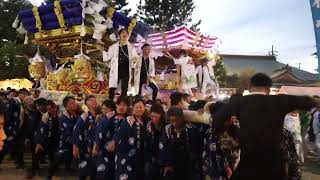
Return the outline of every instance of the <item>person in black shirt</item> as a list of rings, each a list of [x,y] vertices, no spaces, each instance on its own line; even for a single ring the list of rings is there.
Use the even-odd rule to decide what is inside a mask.
[[[142,46],[142,50],[143,54],[141,58],[141,61],[137,62],[135,68],[135,78],[134,76],[135,84],[135,91],[138,92],[138,95],[142,95],[142,91],[143,84],[145,84],[149,86],[152,90],[152,98],[153,102],[155,102],[157,98],[158,92],[158,87],[157,87],[153,78],[155,77],[155,67],[154,60],[150,55],[151,50],[151,46],[149,44],[145,44]]]
[[[34,103],[36,110],[34,111],[29,111],[29,114],[27,114],[28,118],[25,122],[26,126],[26,138],[25,142],[28,147],[30,145],[32,153],[32,165],[31,169],[29,169],[27,174],[27,178],[32,178],[37,172],[40,168],[41,167],[39,167],[41,155],[43,158],[43,154],[39,151],[40,149],[35,146],[37,146],[37,142],[35,137],[38,128],[41,122],[43,114],[47,113],[47,105],[48,101],[44,98],[40,98],[40,99],[34,101]]]
[[[311,97],[299,97],[286,95],[270,96],[269,94],[272,84],[272,80],[266,75],[259,73],[252,77],[250,84],[250,89],[251,95],[242,97],[235,97],[231,99],[229,103],[220,109],[213,117],[213,127],[215,132],[220,134],[226,129],[225,122],[232,116],[236,116],[239,120],[241,129],[239,134],[240,134],[241,155],[239,167],[236,170],[231,179],[239,179],[254,180],[258,179],[262,180],[278,179],[276,180],[287,179],[284,169],[285,163],[282,158],[281,143],[283,136],[283,130],[284,118],[286,114],[295,110],[309,110],[317,105]]]
[[[137,54],[134,48],[128,41],[129,36],[129,32],[125,29],[123,29],[119,31],[120,41],[116,43],[109,48],[108,52],[103,51],[103,58],[106,63],[107,61],[109,68],[110,66],[109,83],[109,99],[113,100],[114,99],[116,90],[119,83],[121,84],[121,96],[127,96],[128,89],[131,82],[131,78],[132,78],[131,74],[133,66],[133,61],[137,59]]]

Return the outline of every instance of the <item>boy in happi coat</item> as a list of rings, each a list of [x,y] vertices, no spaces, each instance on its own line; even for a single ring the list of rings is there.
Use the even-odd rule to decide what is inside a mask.
[[[147,129],[146,133],[145,142],[144,152],[145,156],[144,155],[145,167],[144,171],[145,176],[145,180],[159,180],[160,178],[160,167],[158,159],[159,143],[160,137],[165,125],[165,114],[163,108],[161,104],[153,104],[150,110],[150,113],[151,121],[147,122],[146,129]]]
[[[58,108],[56,104],[52,101],[48,101],[47,109],[48,111],[47,113],[43,115],[42,119],[35,134],[34,140],[36,144],[36,151],[41,150],[45,150],[48,154],[50,162],[52,163],[54,154],[56,151],[58,147],[60,138],[59,125],[58,112]]]
[[[95,120],[97,113],[97,102],[95,96],[89,96],[85,99],[85,103],[88,109],[79,117],[76,124],[72,135],[73,149],[73,153],[74,159],[78,161],[79,173],[79,180],[85,180],[87,176],[94,180],[95,176],[95,161],[92,157],[92,153],[94,137],[94,130],[96,125]]]
[[[238,140],[238,133],[239,128],[237,119],[233,116],[228,123],[228,127],[229,127],[228,131],[224,134],[223,138],[216,135],[212,128],[212,125],[209,128],[206,132],[204,142],[204,147],[202,157],[203,155],[203,165],[202,163],[203,168],[204,178],[207,180],[224,179],[228,179],[237,166],[237,162],[238,154],[233,154],[239,152],[239,149],[233,145],[238,143],[230,143],[233,139]],[[223,102],[217,102],[210,105],[210,114],[214,114],[225,105]],[[210,123],[214,124],[214,121]],[[231,140],[230,135],[232,138]]]
[[[130,116],[123,120],[118,131],[115,135],[112,143],[108,144],[108,149],[112,150],[116,149],[115,164],[115,180],[144,180],[144,174],[143,170],[144,166],[144,154],[143,154],[145,130],[145,124],[146,120],[144,115],[145,111],[145,102],[141,99],[136,99],[133,103],[134,116]]]
[[[78,107],[74,97],[70,96],[68,96],[63,99],[63,105],[65,108],[65,110],[59,119],[59,132],[60,136],[58,146],[57,152],[55,155],[54,160],[50,165],[48,171],[48,175],[47,180],[51,180],[58,168],[62,162],[65,162],[65,166],[67,170],[71,170],[72,154],[72,142],[71,140],[74,127],[75,123],[78,118]]]
[[[163,176],[168,179],[200,180],[202,175],[201,172],[201,144],[202,139],[198,129],[192,124],[186,124],[183,118],[183,112],[180,108],[176,107],[171,107],[167,113],[167,117],[170,122],[165,128],[161,136],[159,146],[159,162],[163,169]]]
[[[94,151],[97,156],[96,170],[97,172],[96,176],[97,180],[106,179],[110,180],[114,179],[114,167],[115,169],[114,160],[114,152],[107,151],[106,147],[112,140],[114,135],[118,130],[122,121],[126,118],[126,115],[129,107],[129,103],[128,99],[124,97],[120,97],[116,103],[116,108],[112,100],[108,100],[108,101],[103,103],[103,108],[108,107],[109,111],[102,119],[97,127],[96,132],[95,140]],[[116,114],[115,109],[117,112]]]
[[[54,158],[54,154],[56,151],[58,147],[60,138],[59,130],[58,109],[57,105],[53,102],[48,100],[47,104],[47,108],[48,112],[43,115],[41,120],[33,139],[33,141],[35,144],[35,154],[34,163],[32,171],[33,171],[37,170],[35,169],[38,165],[41,157],[44,153],[48,154],[50,164],[53,163]],[[32,172],[33,176],[35,172]]]

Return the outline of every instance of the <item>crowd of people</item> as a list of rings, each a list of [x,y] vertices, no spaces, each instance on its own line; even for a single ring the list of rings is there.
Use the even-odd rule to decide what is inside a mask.
[[[296,139],[293,133],[284,127],[284,123],[286,115],[297,110],[310,110],[317,107],[316,101],[309,97],[299,97],[283,95],[268,96],[272,82],[270,78],[263,74],[258,74],[251,78],[250,96],[234,96],[230,100],[221,102],[207,102],[203,100],[192,102],[183,93],[175,92],[170,95],[170,106],[165,108],[159,100],[145,102],[144,97],[137,96],[132,99],[123,94],[115,101],[108,99],[99,104],[96,97],[92,95],[88,95],[83,102],[77,102],[73,96],[64,97],[62,105],[40,97],[40,91],[34,90],[30,92],[25,89],[4,91],[0,92],[0,138],[0,142],[4,142],[4,146],[0,143],[0,164],[7,154],[14,161],[17,169],[25,168],[24,153],[32,153],[32,165],[27,170],[27,177],[31,178],[36,175],[43,161],[49,160],[47,179],[54,177],[62,164],[67,171],[74,171],[73,162],[76,162],[79,180],[89,179],[127,180],[188,179],[192,180],[241,179],[301,179]],[[315,141],[319,142],[319,110],[315,108],[313,121],[314,127]]]

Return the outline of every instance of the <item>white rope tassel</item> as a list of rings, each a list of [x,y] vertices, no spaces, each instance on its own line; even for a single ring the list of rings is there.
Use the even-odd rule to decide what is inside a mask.
[[[29,40],[28,37],[28,33],[25,33],[25,37],[24,44],[27,45]]]
[[[82,21],[81,30],[80,36],[83,37],[86,35],[86,29],[84,23],[84,21]]]
[[[19,21],[19,16],[17,15],[12,25],[12,27],[16,29],[18,27]]]

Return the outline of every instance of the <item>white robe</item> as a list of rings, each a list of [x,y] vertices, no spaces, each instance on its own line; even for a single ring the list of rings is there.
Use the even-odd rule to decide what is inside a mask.
[[[219,98],[220,90],[218,81],[216,80],[213,67],[216,65],[216,61],[214,60],[210,60],[207,65],[208,66],[202,67],[201,65],[196,68],[196,70],[198,74],[198,81],[200,85],[201,90],[202,98],[205,98],[211,95],[213,95],[217,98]],[[212,92],[209,94],[206,93],[208,89],[209,88],[213,88],[214,91],[213,94],[211,94]]]
[[[135,93],[136,95],[139,91],[140,82],[140,78],[142,62],[142,57],[143,56],[139,57],[139,61],[135,64],[134,77],[134,85]],[[149,57],[149,71],[147,72],[148,74],[148,78],[151,77],[155,77],[155,65],[154,60],[150,55]],[[151,82],[155,84],[155,82],[153,81]]]
[[[106,61],[109,68],[110,68],[109,79],[109,88],[117,88],[118,84],[118,72],[119,52],[119,42],[118,42],[111,46],[110,45],[108,52],[104,51],[103,52],[103,60],[105,63]],[[133,60],[136,57],[138,57],[137,53],[134,47],[134,46],[129,43],[128,42],[128,46],[129,66],[129,75],[128,88],[129,90],[131,86],[132,74],[132,68],[134,67]]]
[[[191,57],[187,56],[188,57],[181,57],[177,59],[174,59],[174,63],[181,66],[181,74],[182,88],[184,91],[189,90],[191,90],[191,88],[196,88],[197,86],[196,70],[195,67],[194,63]]]

